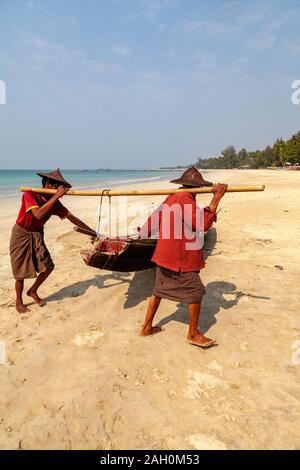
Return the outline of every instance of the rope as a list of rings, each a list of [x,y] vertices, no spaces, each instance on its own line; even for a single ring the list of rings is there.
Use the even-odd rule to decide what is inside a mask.
[[[111,252],[111,196],[109,196],[109,249]],[[106,262],[105,266],[107,264]]]
[[[97,228],[97,232],[100,233],[100,228],[102,212],[103,199],[104,195],[111,189],[103,189],[101,193],[100,201],[99,212]],[[111,196],[107,196],[109,197],[109,234],[108,232],[109,238],[109,251],[111,251]],[[102,269],[104,269],[110,260],[113,254],[111,253],[110,253]]]
[[[110,189],[103,189],[101,193],[100,201],[99,212],[97,228],[97,233],[100,233],[101,215],[102,215],[102,205],[103,201],[104,193],[110,191]],[[110,196],[109,197],[110,199]]]
[[[101,269],[105,269],[108,263],[113,255],[114,254],[110,253],[106,261]]]
[[[109,196],[109,238],[111,238],[111,196]]]
[[[112,211],[112,204],[111,197],[112,196],[108,195],[109,201],[109,205],[108,226],[108,242],[109,254],[106,261],[105,262],[101,269],[105,269],[107,265],[115,254],[116,253],[113,253],[111,249],[111,245],[112,239],[111,241],[112,231],[112,223],[111,219]],[[100,231],[100,227],[102,211],[103,198],[106,192],[110,191],[108,190],[110,189],[104,189],[101,194],[99,211],[98,224],[98,232]]]

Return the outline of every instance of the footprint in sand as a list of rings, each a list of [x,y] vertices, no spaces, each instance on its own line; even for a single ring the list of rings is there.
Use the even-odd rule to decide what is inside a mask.
[[[67,321],[69,319],[70,315],[69,313],[65,312],[61,314],[60,314],[58,318],[62,321]]]
[[[74,344],[78,347],[86,345],[92,345],[97,342],[97,340],[105,335],[105,333],[104,329],[100,326],[91,326],[89,330],[90,331],[80,333],[74,336],[72,340],[73,344]]]
[[[223,366],[220,364],[215,360],[212,361],[212,362],[208,364],[208,368],[211,370],[212,370],[219,372],[223,372]]]
[[[199,371],[195,371],[189,370],[188,373],[188,386],[183,392],[186,397],[191,399],[195,399],[199,398],[203,395],[207,397],[209,396],[207,392],[216,388],[220,388],[223,390],[228,390],[228,385],[224,383],[221,379],[211,374]]]
[[[169,379],[164,372],[156,368],[155,368],[152,373],[153,377],[157,379],[158,381],[162,383],[170,381],[169,380]]]
[[[9,298],[9,299],[4,300],[0,303],[0,307],[6,308],[5,307],[11,308],[9,307],[15,307],[15,299],[13,299]]]
[[[247,342],[241,342],[240,344],[239,342],[239,347],[241,351],[248,351],[249,347],[248,349],[248,345]]]
[[[126,380],[130,377],[129,376],[126,372],[119,370],[121,369],[116,369],[115,371],[118,376]]]
[[[113,383],[111,387],[111,390],[115,393],[116,393],[121,397],[123,397],[123,392],[124,394],[125,389],[124,387],[117,383]]]
[[[144,385],[145,384],[145,380],[143,376],[140,372],[141,371],[136,370],[135,373],[135,383],[134,381],[135,386],[139,387]]]

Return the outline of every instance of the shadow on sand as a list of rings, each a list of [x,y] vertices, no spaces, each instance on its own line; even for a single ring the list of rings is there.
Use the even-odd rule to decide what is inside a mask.
[[[237,304],[242,297],[246,296],[269,301],[269,297],[254,296],[240,291],[236,291],[236,285],[225,281],[210,282],[206,287],[206,294],[203,299],[201,308],[200,325],[201,331],[205,334],[210,328],[217,321],[216,317],[220,309],[229,309]],[[132,280],[129,284],[127,294],[127,298],[124,304],[124,308],[127,309],[136,306],[147,298],[151,296],[155,280],[155,269],[135,273]],[[189,323],[188,312],[188,305],[178,303],[176,311],[170,315],[161,320],[157,325],[162,327],[171,321],[178,321],[187,324]],[[210,256],[218,256],[223,252],[214,252],[217,240],[217,233],[215,228],[212,228],[205,237],[205,244],[203,249],[205,260]],[[226,300],[225,296],[229,294],[232,296],[232,300]]]
[[[93,286],[102,289],[130,282],[130,273],[116,273],[118,272],[101,275],[97,275],[90,279],[85,281],[77,282],[63,288],[44,299],[47,302],[62,300],[66,298],[78,297],[86,293],[89,288]],[[105,284],[106,281],[116,281],[106,285]]]
[[[85,294],[88,289],[93,286],[101,289],[122,284],[127,282],[129,285],[124,305],[124,309],[128,309],[137,305],[146,299],[151,296],[155,280],[155,268],[143,271],[135,272],[131,281],[131,274],[129,273],[114,272],[105,274],[99,274],[88,280],[71,284],[50,295],[43,299],[47,302],[62,300],[66,298],[78,297]],[[205,237],[204,255],[206,260],[208,256],[210,256],[214,248],[216,241],[216,229],[213,227]],[[115,281],[115,282],[104,285],[108,281]]]
[[[205,334],[217,320],[216,317],[221,308],[226,310],[236,305],[242,297],[249,295],[236,290],[236,285],[232,283],[221,281],[213,282],[206,285],[206,294],[203,298],[201,307],[200,324],[200,331]],[[189,321],[188,309],[188,305],[178,303],[176,311],[159,322],[158,326],[163,326],[172,321],[177,321],[188,325]],[[231,300],[226,300],[224,296],[230,294],[235,297]]]
[[[250,297],[263,300],[270,300],[270,297],[256,296],[238,291],[236,291],[236,285],[232,283],[223,281],[215,281],[217,282],[212,282],[206,285],[206,294],[203,298],[201,306],[200,324],[199,326],[202,333],[205,334],[217,321],[216,317],[221,308],[227,310],[238,304],[239,300],[243,297]],[[188,305],[177,303],[177,310],[172,314],[166,317],[159,322],[158,326],[162,326],[165,325],[171,321],[178,321],[188,325],[189,321],[188,309]],[[232,300],[227,300],[224,296],[229,294],[233,296]]]
[[[124,309],[126,309],[134,307],[152,295],[152,293],[155,281],[155,277],[156,269],[155,268],[144,271],[140,271],[135,273],[128,287],[128,290],[126,294],[126,299],[124,305]]]
[[[126,294],[126,299],[124,303],[124,309],[128,309],[136,306],[151,296],[155,280],[155,268],[134,273],[132,280],[130,273],[125,273],[115,272],[97,275],[90,279],[82,282],[78,282],[65,287],[44,299],[48,302],[61,300],[67,298],[77,297],[85,294],[88,289],[93,286],[102,289],[123,284],[128,282],[128,290]],[[223,281],[210,282],[206,287],[206,294],[203,299],[201,308],[200,325],[201,330],[204,334],[217,321],[216,317],[220,309],[229,309],[237,304],[243,296],[247,296],[267,300],[270,298],[266,297],[253,296],[236,290],[236,284]],[[177,321],[188,324],[188,305],[178,303],[176,311],[159,322],[159,326],[165,325],[171,321]],[[210,256],[216,256],[222,254],[217,252],[213,253],[217,240],[217,232],[213,227],[205,237],[204,254],[205,260]],[[224,296],[230,294],[232,295],[232,300],[226,300]],[[108,281],[111,281],[106,285],[104,284]]]

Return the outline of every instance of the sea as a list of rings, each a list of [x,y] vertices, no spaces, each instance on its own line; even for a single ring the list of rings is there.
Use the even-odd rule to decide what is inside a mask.
[[[146,183],[169,179],[174,179],[180,176],[183,171],[182,169],[174,170],[170,169],[163,170],[159,169],[149,170],[109,170],[105,169],[93,170],[62,170],[61,171],[66,180],[72,184],[73,189],[109,189],[115,186],[126,186],[130,189],[130,185]],[[35,174],[38,170],[0,170],[0,198],[11,198],[20,196],[19,187],[22,186],[37,187],[41,186],[41,178]],[[39,171],[48,172],[52,170],[41,170]]]

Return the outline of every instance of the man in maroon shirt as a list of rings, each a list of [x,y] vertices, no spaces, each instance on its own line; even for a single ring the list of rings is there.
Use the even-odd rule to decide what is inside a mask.
[[[27,291],[27,295],[32,298],[40,307],[44,304],[42,300],[38,295],[37,291],[40,286],[47,278],[54,269],[54,265],[49,252],[45,244],[44,237],[43,228],[45,224],[52,215],[58,215],[62,220],[66,218],[75,225],[83,228],[91,230],[87,225],[68,211],[59,200],[68,190],[71,186],[63,177],[59,169],[49,173],[38,173],[43,179],[43,187],[46,189],[58,189],[55,195],[44,195],[30,191],[26,191],[23,195],[20,211],[12,232],[10,244],[10,253],[12,269],[15,280],[16,298],[16,310],[20,313],[31,311],[24,305],[22,296],[24,284],[24,279],[33,278],[37,278],[31,288]],[[38,278],[36,274],[39,273]]]
[[[214,195],[209,206],[202,210],[197,206],[195,195],[188,192],[175,193],[169,196],[165,201],[149,218],[140,231],[141,238],[148,238],[150,234],[159,230],[159,239],[152,259],[157,265],[156,281],[153,293],[150,299],[144,324],[140,332],[141,336],[149,336],[161,331],[160,327],[151,325],[162,298],[189,304],[189,327],[187,339],[190,344],[206,348],[214,345],[215,341],[202,335],[198,328],[198,323],[202,297],[206,291],[199,276],[199,271],[205,266],[202,249],[204,234],[216,220],[216,213],[219,202],[226,192],[227,184],[214,185],[203,178],[196,168],[190,168],[178,179],[171,182],[182,184],[182,188],[190,188],[211,186]]]

